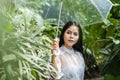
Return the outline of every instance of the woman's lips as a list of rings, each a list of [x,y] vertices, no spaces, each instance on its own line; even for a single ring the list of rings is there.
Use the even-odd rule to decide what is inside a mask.
[[[67,40],[70,42],[75,42],[72,40]]]

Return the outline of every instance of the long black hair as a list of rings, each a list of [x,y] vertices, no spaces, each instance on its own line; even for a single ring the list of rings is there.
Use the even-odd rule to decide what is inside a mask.
[[[82,40],[82,31],[81,26],[74,21],[70,21],[66,23],[63,28],[61,32],[59,45],[60,47],[64,44],[64,40],[63,37],[65,32],[70,26],[75,25],[77,28],[78,26],[79,32],[79,38],[76,44],[73,45],[73,48],[78,51],[82,53],[83,53]]]

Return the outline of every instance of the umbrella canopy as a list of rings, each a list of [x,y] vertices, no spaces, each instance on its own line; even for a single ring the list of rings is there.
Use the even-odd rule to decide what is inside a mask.
[[[44,20],[49,19],[51,19],[49,24],[58,25],[58,19],[60,19],[60,24],[62,24],[68,21],[73,20],[79,23],[80,23],[81,26],[87,26],[92,24],[104,22],[106,23],[107,21],[107,17],[113,5],[109,0],[50,0],[50,6],[46,6],[44,7],[44,11],[43,16]],[[61,15],[60,13],[61,11]],[[52,20],[53,19],[55,20]]]

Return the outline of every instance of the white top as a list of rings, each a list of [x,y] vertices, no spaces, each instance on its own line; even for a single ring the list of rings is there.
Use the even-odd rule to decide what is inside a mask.
[[[56,76],[56,80],[84,80],[84,75],[85,65],[83,57],[81,53],[77,51],[76,51],[73,49],[70,50],[65,47],[66,46],[61,46],[59,51],[58,64],[58,68],[59,72],[57,78]]]

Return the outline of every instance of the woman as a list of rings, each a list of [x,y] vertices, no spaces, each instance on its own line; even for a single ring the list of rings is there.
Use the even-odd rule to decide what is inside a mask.
[[[77,23],[73,21],[69,21],[69,22],[65,24],[62,30],[60,38],[60,43],[59,41],[55,39],[53,42],[52,47],[53,52],[52,61],[53,66],[57,69],[57,71],[55,75],[54,76],[55,79],[60,80],[82,80],[84,79],[84,75],[85,65],[82,53],[83,53],[82,42],[82,31],[80,27]]]

